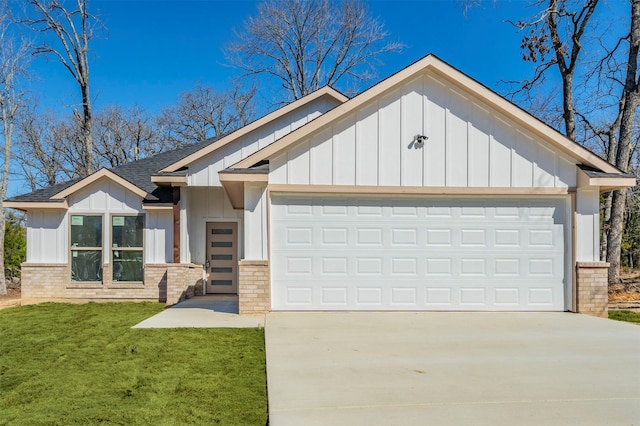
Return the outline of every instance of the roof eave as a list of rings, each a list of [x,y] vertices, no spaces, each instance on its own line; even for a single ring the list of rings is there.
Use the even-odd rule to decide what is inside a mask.
[[[7,200],[3,202],[3,207],[24,211],[40,209],[55,210],[68,210],[68,203],[66,199],[51,199],[46,201],[13,201]]]

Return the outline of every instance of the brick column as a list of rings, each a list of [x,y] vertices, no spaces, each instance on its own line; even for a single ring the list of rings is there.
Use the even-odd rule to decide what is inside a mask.
[[[238,288],[239,302],[239,314],[262,313],[270,311],[270,278],[269,265],[267,260],[241,260],[239,263],[239,284]]]
[[[609,263],[603,262],[577,262],[576,267],[576,290],[577,312],[599,317],[608,318],[608,271]]]
[[[174,264],[167,264],[166,293],[166,301],[167,305],[172,305],[196,295],[202,294],[202,276],[203,272],[202,265],[190,264]]]

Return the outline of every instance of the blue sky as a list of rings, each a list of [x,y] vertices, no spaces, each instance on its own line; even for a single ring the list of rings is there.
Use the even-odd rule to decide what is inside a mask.
[[[228,1],[218,0],[94,0],[91,4],[107,30],[98,33],[92,44],[91,84],[94,107],[98,109],[113,104],[128,106],[138,105],[154,113],[175,102],[179,94],[201,83],[223,90],[237,71],[224,65],[223,46],[233,38],[233,30],[241,28],[244,20],[256,11],[256,2],[245,0]],[[534,13],[523,0],[487,0],[464,17],[460,0],[420,0],[406,1],[372,0],[369,7],[372,15],[379,17],[394,39],[403,42],[407,46],[401,54],[390,54],[382,58],[384,65],[378,71],[379,80],[386,77],[429,53],[433,53],[494,90],[503,91],[496,83],[500,80],[520,80],[530,75],[530,65],[520,61],[520,35],[505,21],[521,19]],[[52,59],[38,58],[33,63],[31,89],[40,99],[40,106],[54,109],[64,115],[78,100],[77,89],[67,72]]]

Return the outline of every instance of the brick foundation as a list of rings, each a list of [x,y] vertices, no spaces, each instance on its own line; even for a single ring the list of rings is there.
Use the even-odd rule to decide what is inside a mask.
[[[239,284],[238,288],[239,298],[239,314],[264,313],[270,311],[271,306],[270,293],[270,274],[268,261],[264,260],[241,260],[239,263]]]
[[[603,262],[577,262],[576,267],[576,290],[577,312],[599,317],[608,318],[608,271],[609,263]]]
[[[112,282],[110,264],[103,265],[103,281],[86,283],[72,282],[70,277],[69,264],[38,264],[22,263],[22,304],[31,304],[49,301],[70,302],[103,301],[167,301],[167,272],[170,265],[162,264],[148,264],[144,266],[144,283],[134,283]],[[181,279],[185,284],[193,274],[186,273]],[[202,268],[198,266],[200,280]],[[185,265],[192,268],[197,265]]]

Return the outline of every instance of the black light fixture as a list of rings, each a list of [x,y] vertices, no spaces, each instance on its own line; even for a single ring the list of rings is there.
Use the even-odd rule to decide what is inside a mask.
[[[422,147],[428,138],[426,135],[425,135],[417,134],[419,135],[415,135],[413,141],[416,148]]]

